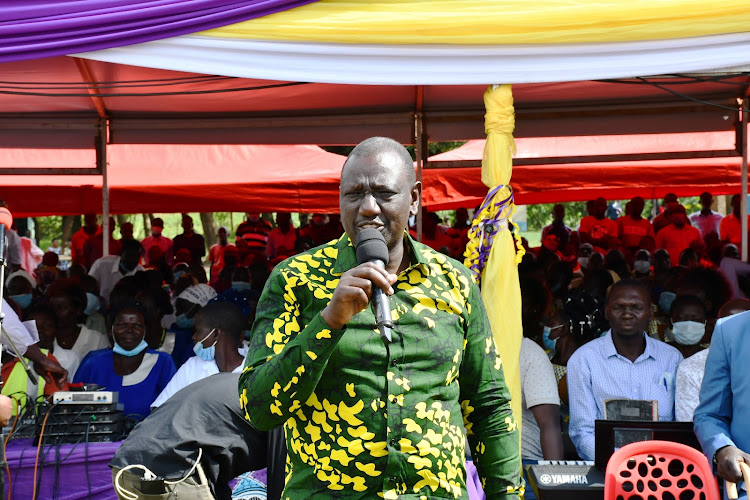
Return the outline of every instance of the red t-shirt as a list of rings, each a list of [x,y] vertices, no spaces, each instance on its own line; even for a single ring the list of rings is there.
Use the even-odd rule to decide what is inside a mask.
[[[656,234],[656,249],[665,248],[669,253],[671,262],[673,266],[679,265],[679,257],[681,252],[689,247],[694,241],[702,241],[702,237],[699,230],[691,226],[686,225],[679,229],[671,223]]]
[[[616,222],[618,226],[620,238],[625,247],[638,247],[642,238],[646,236],[654,237],[654,230],[650,221],[643,218],[635,220],[628,216],[617,218]]]
[[[587,216],[581,219],[579,232],[588,233],[592,240],[598,240],[610,237],[618,237],[618,226],[616,222],[606,217],[600,220],[593,216]]]

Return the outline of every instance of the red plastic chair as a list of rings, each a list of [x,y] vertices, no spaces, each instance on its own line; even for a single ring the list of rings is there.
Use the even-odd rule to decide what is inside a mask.
[[[634,443],[624,446],[614,453],[608,462],[605,477],[604,500],[720,500],[718,484],[711,467],[705,456],[691,447],[679,443],[652,440]]]

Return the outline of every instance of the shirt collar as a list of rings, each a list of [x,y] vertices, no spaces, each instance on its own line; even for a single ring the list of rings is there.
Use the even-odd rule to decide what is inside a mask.
[[[115,260],[114,258],[113,265],[111,270],[111,274],[112,273],[120,272],[119,266],[120,268],[121,257],[118,256]]]
[[[357,266],[356,252],[354,246],[345,232],[335,245],[338,251],[336,261],[333,268],[333,274],[338,275]],[[429,268],[428,261],[417,247],[415,241],[405,230],[404,237],[405,250],[411,255],[411,262],[405,271],[407,271],[417,266],[421,266],[425,273],[429,273]]]
[[[604,348],[605,357],[620,356],[613,342],[612,333],[610,328],[605,337]],[[636,360],[637,361],[650,357],[656,359],[654,355],[654,340],[648,336],[644,331],[642,335],[643,335],[646,341],[646,345],[644,351]]]

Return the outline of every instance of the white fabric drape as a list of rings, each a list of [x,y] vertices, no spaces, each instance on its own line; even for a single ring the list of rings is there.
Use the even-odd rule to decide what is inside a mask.
[[[487,82],[530,83],[590,80],[679,73],[739,69],[750,64],[750,33],[733,34],[668,40],[595,44],[466,46],[444,45],[372,45],[259,41],[242,39],[226,39],[191,35],[76,55],[83,58],[116,63],[196,73],[222,75],[258,79],[328,83],[387,85],[483,84]]]

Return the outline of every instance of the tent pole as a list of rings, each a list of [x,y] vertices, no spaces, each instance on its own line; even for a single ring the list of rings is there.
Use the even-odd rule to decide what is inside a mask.
[[[103,216],[102,225],[103,251],[103,256],[109,255],[109,213],[110,207],[107,166],[107,126],[106,121],[102,119],[99,123],[99,132],[96,141],[96,155],[97,167],[102,175],[102,212]]]
[[[741,124],[741,151],[742,155],[741,178],[741,190],[742,194],[741,199],[741,240],[742,248],[741,253],[742,261],[747,262],[748,258],[748,201],[747,197],[748,193],[748,164],[747,141],[748,109],[743,99],[740,102]]]
[[[422,112],[416,112],[415,117],[416,145],[415,152],[417,167],[416,177],[418,182],[423,183],[423,168],[427,158],[428,151],[426,137],[424,127],[424,118]],[[423,220],[422,217],[422,197],[420,197],[419,207],[416,218],[417,224],[417,240],[422,241]]]

